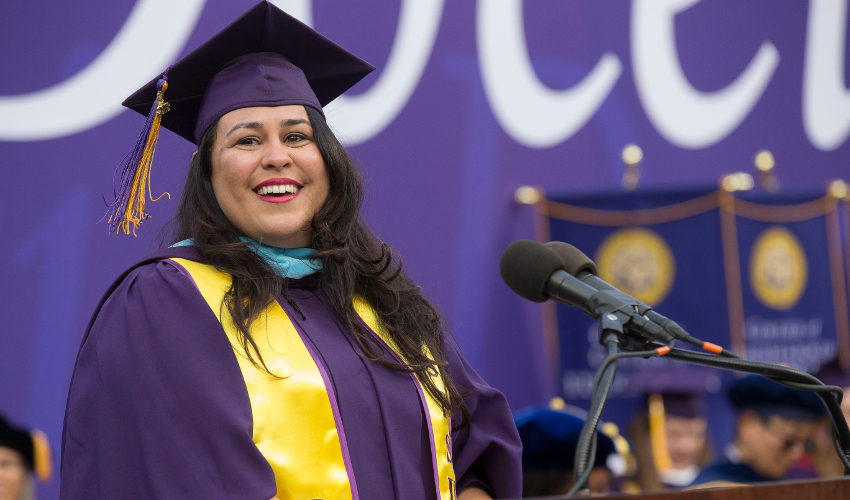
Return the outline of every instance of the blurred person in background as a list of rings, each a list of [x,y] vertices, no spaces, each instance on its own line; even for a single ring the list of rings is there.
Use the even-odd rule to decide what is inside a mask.
[[[711,463],[711,448],[707,432],[707,421],[704,410],[702,395],[696,392],[662,391],[646,395],[642,408],[633,419],[627,434],[634,444],[637,466],[637,471],[631,480],[625,483],[622,488],[624,492],[633,493],[677,489],[690,485],[702,468]]]
[[[817,424],[826,412],[823,402],[816,394],[783,386],[758,375],[749,375],[734,382],[727,393],[729,400],[737,411],[737,417],[734,442],[727,448],[724,458],[702,471],[691,485],[701,488],[730,486],[780,480],[785,478],[790,470],[804,454],[806,445],[814,436]]]
[[[566,494],[574,486],[574,460],[578,441],[586,413],[582,410],[564,405],[560,398],[555,398],[548,408],[530,408],[517,413],[515,419],[523,446],[522,456],[523,476],[523,497],[530,497]],[[601,495],[610,492],[613,476],[625,472],[632,460],[626,439],[618,435],[616,429],[606,428],[604,423],[597,432],[596,454],[587,484],[592,495]],[[584,413],[582,417],[571,413]]]
[[[13,425],[0,415],[0,500],[35,500],[33,475],[42,481],[49,481],[52,474],[51,454],[46,436],[40,431],[36,430],[30,431]]]

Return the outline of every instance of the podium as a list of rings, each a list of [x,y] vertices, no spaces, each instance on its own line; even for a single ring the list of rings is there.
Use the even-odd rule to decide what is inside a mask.
[[[835,500],[850,499],[850,476],[843,478],[835,478],[792,481],[772,482],[749,486],[715,488],[698,490],[651,493],[635,495],[618,494],[605,496],[589,497],[598,500],[631,498],[637,500]],[[539,500],[551,500],[562,499],[562,496],[549,496],[545,497],[533,497]]]

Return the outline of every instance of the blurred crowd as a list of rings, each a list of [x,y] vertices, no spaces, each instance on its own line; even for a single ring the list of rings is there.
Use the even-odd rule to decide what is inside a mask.
[[[709,437],[709,427],[714,424],[708,419],[701,390],[688,388],[687,382],[672,385],[663,381],[656,387],[648,386],[641,404],[624,432],[611,422],[598,425],[594,460],[587,485],[591,494],[653,492],[753,484],[768,481],[842,476],[845,471],[832,442],[832,421],[821,399],[815,393],[789,388],[758,375],[739,376],[725,389],[728,400],[736,411],[733,441],[721,449],[714,448]],[[556,397],[545,408],[529,408],[516,414],[515,418],[523,444],[523,497],[566,494],[574,485],[574,457],[586,413],[583,409],[568,405]],[[825,384],[850,389],[850,379],[834,361],[822,369],[818,376]],[[844,402],[841,407],[846,419],[850,416],[850,402]]]
[[[638,493],[752,484],[766,481],[842,476],[844,471],[832,442],[832,421],[820,398],[813,393],[786,387],[756,374],[735,379],[725,392],[737,414],[733,441],[718,451],[709,440],[709,421],[698,381],[673,384],[664,380],[658,386],[649,385],[640,405],[624,433],[612,422],[602,422],[597,428],[595,450],[589,461],[592,465],[587,484],[591,494]],[[574,485],[574,463],[579,437],[587,415],[583,409],[566,404],[561,398],[554,398],[547,407],[530,408],[516,413],[515,419],[523,445],[523,497],[531,497],[566,494]],[[51,477],[51,452],[45,434],[15,424],[0,416],[0,500],[34,500],[34,480],[49,481]],[[850,377],[833,361],[816,375],[826,384],[850,389]],[[841,405],[845,418],[850,417],[850,400]]]

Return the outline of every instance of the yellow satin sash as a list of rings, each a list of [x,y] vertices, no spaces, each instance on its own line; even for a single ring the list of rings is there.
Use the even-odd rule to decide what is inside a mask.
[[[356,484],[344,444],[340,440],[341,419],[331,405],[333,387],[324,378],[316,362],[290,319],[276,300],[251,324],[251,333],[268,368],[283,378],[276,378],[257,368],[248,360],[238,339],[237,330],[229,314],[224,314],[223,299],[231,283],[230,276],[217,270],[212,266],[178,258],[168,259],[183,267],[191,276],[202,295],[220,322],[233,347],[248,390],[253,419],[253,440],[274,471],[279,500],[300,499],[348,500],[357,497]],[[427,412],[435,480],[441,500],[456,499],[454,473],[451,461],[451,423],[437,402],[424,391],[419,380],[412,376]],[[354,302],[355,309],[367,326],[397,355],[397,350],[382,328],[372,308],[363,300],[356,298]],[[442,391],[442,381],[435,369],[432,375]]]

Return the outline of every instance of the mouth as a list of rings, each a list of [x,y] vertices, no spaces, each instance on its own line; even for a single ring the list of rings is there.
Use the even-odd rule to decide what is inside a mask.
[[[262,183],[252,190],[258,195],[264,197],[280,198],[297,194],[303,187],[302,185],[293,180],[284,178],[285,179],[271,179]]]
[[[278,197],[289,195],[296,194],[300,191],[301,187],[291,184],[284,185],[271,185],[263,186],[255,190],[256,193],[261,196]]]

